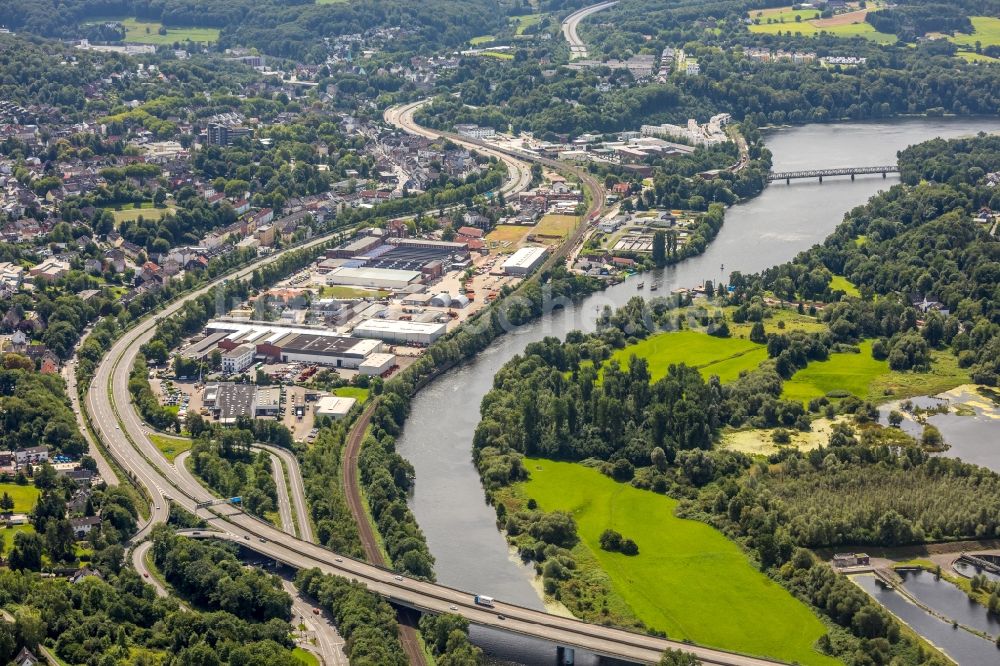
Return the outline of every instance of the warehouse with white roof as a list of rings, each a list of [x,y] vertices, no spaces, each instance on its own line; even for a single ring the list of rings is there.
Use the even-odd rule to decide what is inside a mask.
[[[543,247],[525,247],[518,250],[505,261],[502,266],[505,274],[510,275],[525,276],[529,274],[544,262],[547,254],[547,248]]]
[[[447,330],[446,324],[434,322],[424,322],[378,319],[370,319],[362,322],[354,328],[353,335],[357,337],[377,339],[392,343],[429,345],[442,336]]]
[[[325,277],[327,286],[344,285],[388,289],[400,289],[419,281],[422,275],[420,271],[369,267],[342,267],[331,270]]]

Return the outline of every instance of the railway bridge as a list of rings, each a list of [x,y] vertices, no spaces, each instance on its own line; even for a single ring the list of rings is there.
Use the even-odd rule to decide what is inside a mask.
[[[853,182],[856,175],[875,174],[881,174],[884,179],[890,173],[899,173],[899,168],[895,165],[879,166],[848,167],[825,169],[819,169],[783,172],[770,172],[767,179],[771,182],[785,180],[786,184],[790,184],[791,179],[808,179],[817,178],[821,184],[824,177],[841,176],[850,176]]]

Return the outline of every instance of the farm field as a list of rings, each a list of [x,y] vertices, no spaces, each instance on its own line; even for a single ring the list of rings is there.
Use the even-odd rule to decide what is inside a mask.
[[[169,462],[173,462],[176,457],[183,452],[189,450],[192,445],[192,440],[188,438],[167,436],[158,434],[149,435],[151,441]]]
[[[896,42],[896,35],[878,32],[872,25],[865,22],[866,11],[858,11],[837,15],[828,19],[819,19],[817,10],[793,10],[789,7],[750,11],[748,15],[751,19],[760,20],[759,24],[748,25],[750,32],[765,34],[774,34],[787,32],[800,33],[804,36],[811,36],[823,31],[836,36],[847,37],[860,36],[880,44],[891,44]],[[801,20],[796,20],[797,15]]]
[[[532,477],[520,486],[525,496],[535,499],[543,510],[562,510],[573,514],[581,541],[574,550],[585,549],[610,578],[613,589],[643,622],[673,638],[758,655],[764,655],[792,663],[827,666],[840,663],[814,650],[813,645],[826,630],[811,610],[754,568],[737,545],[706,524],[674,516],[677,500],[613,481],[596,470],[578,464],[526,458],[525,465]],[[631,557],[601,550],[598,539],[604,529],[614,529],[639,544],[639,554]]]
[[[159,45],[170,45],[176,42],[217,42],[219,37],[219,30],[214,28],[197,28],[193,27],[179,28],[166,28],[166,35],[160,35],[159,30],[163,24],[156,22],[146,22],[131,18],[121,20],[126,32],[125,42]]]
[[[41,492],[32,485],[21,485],[13,483],[4,483],[0,485],[0,497],[3,493],[7,493],[14,501],[13,513],[29,513],[34,507]]]
[[[974,48],[977,41],[984,47],[995,45],[1000,45],[1000,18],[996,18],[981,16],[970,17],[975,31],[971,34],[957,33],[953,36],[949,36],[948,39],[959,46],[964,46]]]
[[[632,355],[647,360],[651,377],[655,381],[665,376],[670,365],[682,363],[698,368],[704,378],[717,374],[724,383],[738,378],[741,371],[755,369],[767,356],[766,347],[744,339],[734,338],[720,338],[696,331],[684,330],[654,335],[638,343],[616,351],[611,357],[626,368]]]

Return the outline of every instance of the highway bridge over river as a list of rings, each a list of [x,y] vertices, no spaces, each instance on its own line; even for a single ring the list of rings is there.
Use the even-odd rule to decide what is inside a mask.
[[[222,538],[240,543],[262,555],[296,568],[319,568],[322,572],[356,581],[398,605],[432,613],[457,613],[473,624],[541,639],[562,646],[583,649],[597,654],[639,663],[655,663],[668,647],[695,655],[703,663],[724,666],[776,666],[779,662],[593,624],[503,602],[504,590],[464,591],[421,580],[404,577],[395,572],[335,553],[324,547],[285,532],[232,506],[203,506],[215,499],[211,492],[166,459],[148,437],[153,431],[139,416],[128,392],[129,375],[141,346],[152,338],[160,321],[227,279],[247,279],[254,270],[273,262],[292,248],[273,254],[181,296],[129,329],[119,338],[99,364],[82,406],[92,426],[112,457],[151,500],[150,518],[131,542],[136,545],[148,537],[153,525],[167,521],[170,501],[204,519],[210,527],[196,536]],[[597,211],[603,208],[603,187],[589,174],[539,157],[501,152],[497,156],[510,163],[510,181],[504,189],[514,192],[530,184],[526,161],[575,172],[595,195]],[[475,592],[497,597],[494,607],[488,608],[474,603]],[[485,151],[490,148],[444,132],[437,134]],[[303,495],[300,475],[290,479],[294,494]],[[310,240],[297,248],[309,247],[330,240],[328,236]],[[398,108],[386,118],[400,124]],[[416,104],[402,108],[412,114]],[[300,507],[300,520],[307,520]]]

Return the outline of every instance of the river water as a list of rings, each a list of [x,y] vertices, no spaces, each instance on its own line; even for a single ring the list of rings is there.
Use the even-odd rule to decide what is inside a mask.
[[[444,584],[540,609],[543,603],[531,582],[534,570],[510,555],[505,539],[495,526],[495,513],[485,502],[480,480],[471,460],[471,443],[479,418],[479,405],[499,368],[529,344],[546,336],[564,337],[570,329],[593,330],[598,309],[605,305],[618,306],[637,294],[637,281],[661,281],[661,294],[727,276],[732,271],[755,272],[785,261],[827,237],[848,210],[867,201],[875,193],[899,182],[897,177],[874,175],[855,179],[829,178],[823,183],[803,180],[771,185],[758,197],[728,209],[723,228],[704,254],[658,272],[660,276],[635,277],[508,333],[472,361],[449,372],[418,393],[397,445],[400,453],[414,465],[417,480],[410,505],[436,559],[436,578]],[[897,151],[930,138],[963,136],[982,131],[1000,131],[999,119],[922,119],[891,122],[804,126],[771,132],[765,141],[773,154],[774,171],[894,164]],[[555,647],[538,641],[473,627],[472,637],[493,659],[531,665],[555,664]],[[595,656],[577,653],[577,664],[597,663]]]

